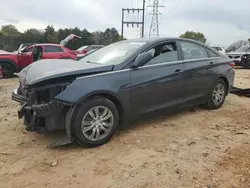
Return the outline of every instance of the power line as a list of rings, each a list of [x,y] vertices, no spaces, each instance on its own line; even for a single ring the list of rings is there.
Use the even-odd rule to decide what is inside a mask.
[[[162,14],[159,10],[159,8],[164,7],[164,6],[159,4],[159,0],[154,0],[152,5],[147,6],[150,7],[152,7],[153,10],[148,14],[152,15],[151,26],[150,25],[149,37],[153,36],[157,36],[158,38],[159,34],[159,15],[163,15]]]
[[[144,25],[145,19],[144,21],[145,13],[145,0],[143,0],[143,7],[141,8],[122,8],[122,24],[121,35],[123,39],[124,29],[124,25],[127,25],[128,28],[130,24],[132,27],[137,26],[137,27],[142,26],[141,36],[143,39],[144,35]],[[124,20],[125,14],[126,13],[134,13],[132,14],[137,13],[139,16],[140,12],[142,12],[142,17],[141,21],[137,20],[138,21],[126,21]]]

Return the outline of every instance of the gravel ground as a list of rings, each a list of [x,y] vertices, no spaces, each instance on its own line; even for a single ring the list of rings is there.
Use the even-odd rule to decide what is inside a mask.
[[[250,123],[250,99],[230,94],[227,98],[223,107],[215,111],[209,111],[199,108],[188,111],[180,112],[170,116],[157,117],[150,119],[136,122],[127,128],[118,132],[108,144],[98,148],[88,149],[73,145],[52,150],[45,147],[54,137],[25,132],[22,120],[18,120],[17,113],[18,104],[10,100],[10,93],[18,85],[17,78],[0,81],[0,180],[2,188],[13,187],[32,187],[36,188],[43,187],[60,188],[58,187],[117,188],[192,188],[199,187],[210,188],[214,187],[223,188],[230,188],[235,187],[250,188],[250,139],[249,135]],[[237,69],[235,86],[242,88],[250,88],[250,70]]]

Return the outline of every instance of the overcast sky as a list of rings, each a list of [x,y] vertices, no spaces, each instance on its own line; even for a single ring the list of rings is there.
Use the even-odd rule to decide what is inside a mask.
[[[82,29],[85,28],[91,31],[98,30],[103,30],[109,27],[115,27],[121,33],[121,8],[136,8],[142,6],[142,0],[44,0],[40,1],[32,0],[0,0],[1,5],[0,18],[0,25],[7,24],[14,24],[21,32],[29,28],[33,28],[44,29],[48,24],[52,24],[57,28],[73,27],[77,26]],[[159,0],[165,7],[160,9],[163,14],[160,18],[160,36],[178,36],[188,30],[203,32],[207,38],[209,43],[225,45],[226,46],[237,40],[250,38],[250,15],[249,10],[250,4],[250,0]],[[128,38],[137,38],[141,35],[138,28],[125,28],[124,35]],[[151,18],[148,14],[151,8],[146,7],[146,36],[148,36]],[[140,15],[136,14],[130,16],[126,14],[126,20],[132,20],[139,21]],[[154,0],[146,0],[146,4],[152,3]]]

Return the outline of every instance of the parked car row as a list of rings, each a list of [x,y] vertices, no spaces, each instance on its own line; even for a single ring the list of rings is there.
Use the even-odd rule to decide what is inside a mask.
[[[21,107],[18,113],[19,118],[24,118],[24,124],[27,130],[36,132],[65,130],[68,139],[67,143],[74,142],[90,147],[99,146],[106,143],[115,133],[119,126],[137,117],[147,113],[162,109],[174,110],[198,105],[202,105],[209,109],[217,109],[222,106],[226,97],[231,90],[234,82],[234,61],[214,49],[196,41],[178,38],[147,38],[142,39],[126,40],[111,44],[93,52],[78,61],[70,60],[56,60],[46,59],[38,61],[23,69],[19,75],[19,87],[12,94],[12,99],[20,103]]]
[[[210,46],[219,52],[226,55],[233,60],[236,66],[242,66],[244,68],[250,68],[250,45],[245,45],[232,52],[226,53],[224,48],[222,46],[216,45],[212,45],[214,46]]]
[[[241,47],[240,48],[233,52],[227,53],[228,57],[229,57],[235,62],[236,66],[241,66],[245,68],[249,68],[250,66],[250,61],[249,57],[250,53],[250,45],[246,45]]]

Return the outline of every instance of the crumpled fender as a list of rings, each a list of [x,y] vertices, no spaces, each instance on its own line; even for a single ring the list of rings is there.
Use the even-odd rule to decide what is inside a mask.
[[[77,78],[73,83],[68,86],[65,90],[55,97],[55,100],[60,101],[67,103],[72,104],[66,116],[66,128],[67,136],[73,141],[71,130],[72,118],[76,109],[77,105],[83,101],[87,98],[93,95],[100,94],[108,94],[116,98],[122,105],[125,112],[130,112],[130,103],[131,101],[129,91],[130,93],[130,73],[127,69],[123,71],[117,71],[88,76]]]
[[[130,73],[127,69],[123,71],[117,71],[97,74],[95,75],[86,76],[78,78],[71,84],[62,92],[54,98],[57,100],[66,101],[64,102],[71,103],[77,103],[80,101],[82,101],[88,97],[92,95],[98,94],[109,94],[117,98],[122,104],[122,102],[126,102],[127,98],[124,94],[124,92],[126,92],[130,86]],[[125,96],[126,97],[121,97],[121,96]]]

